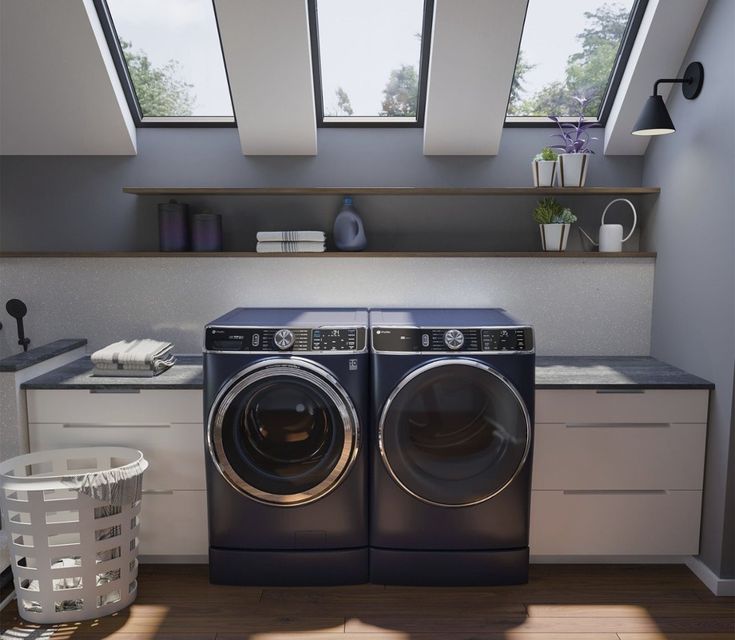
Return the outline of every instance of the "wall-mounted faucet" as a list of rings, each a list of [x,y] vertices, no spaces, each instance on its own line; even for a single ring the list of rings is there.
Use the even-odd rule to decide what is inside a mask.
[[[27,306],[19,299],[10,299],[6,305],[6,309],[9,314],[16,319],[18,335],[18,344],[22,346],[24,351],[27,351],[31,340],[25,336],[23,323],[23,319],[27,312]]]

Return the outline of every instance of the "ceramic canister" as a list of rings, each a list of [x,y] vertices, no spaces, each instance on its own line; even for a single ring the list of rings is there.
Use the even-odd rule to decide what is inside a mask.
[[[159,250],[162,252],[180,252],[189,250],[189,239],[188,208],[187,204],[179,203],[171,199],[168,203],[158,205],[159,233]]]
[[[222,231],[222,219],[220,214],[204,212],[192,215],[191,222],[192,250],[200,252],[211,252],[222,251],[223,244]]]

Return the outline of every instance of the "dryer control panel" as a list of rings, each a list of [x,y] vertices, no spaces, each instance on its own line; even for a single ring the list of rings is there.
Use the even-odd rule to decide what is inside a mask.
[[[445,352],[534,352],[533,331],[530,327],[515,327],[457,328],[453,327],[437,328],[386,327],[374,327],[371,334],[373,350],[377,352],[410,353]]]
[[[248,352],[252,353],[273,352],[360,352],[366,349],[367,331],[365,327],[329,327],[309,328],[287,327],[260,328],[250,327],[207,327],[205,335],[205,350],[223,352]]]

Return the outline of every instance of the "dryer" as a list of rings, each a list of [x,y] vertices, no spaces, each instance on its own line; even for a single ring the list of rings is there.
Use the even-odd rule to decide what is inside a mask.
[[[247,309],[241,307],[206,325],[204,351],[204,409],[209,531],[210,580],[215,583],[270,585],[343,584],[368,581],[367,517],[367,462],[365,449],[369,385],[369,356],[367,352],[367,311],[344,309]]]
[[[371,581],[385,584],[458,585],[524,583],[527,579],[535,363],[533,329],[500,310],[420,310],[376,310],[370,312],[372,362],[371,503],[370,546]]]

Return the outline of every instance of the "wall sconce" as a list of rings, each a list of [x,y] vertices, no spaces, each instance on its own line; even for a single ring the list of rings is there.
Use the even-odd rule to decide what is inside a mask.
[[[658,84],[663,83],[674,83],[681,84],[684,97],[690,100],[694,99],[700,94],[704,79],[704,72],[703,65],[699,62],[692,62],[687,66],[683,78],[665,79],[660,79],[655,82],[653,93],[647,100],[633,130],[633,135],[646,136],[660,135],[674,133],[676,129],[671,119],[662,97],[658,93]]]

